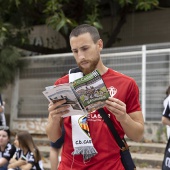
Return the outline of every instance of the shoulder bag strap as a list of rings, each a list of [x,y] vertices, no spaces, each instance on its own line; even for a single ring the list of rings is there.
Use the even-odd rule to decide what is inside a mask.
[[[125,146],[124,142],[122,140],[116,130],[113,124],[113,123],[108,116],[103,108],[102,108],[98,109],[98,110],[101,116],[104,120],[107,125],[112,133],[116,141],[120,148],[124,148]],[[124,139],[123,139],[124,141],[126,140]]]

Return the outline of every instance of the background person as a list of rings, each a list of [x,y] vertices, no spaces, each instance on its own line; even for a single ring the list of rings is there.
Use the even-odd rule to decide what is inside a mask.
[[[101,60],[100,53],[103,47],[103,42],[100,38],[100,36],[96,28],[86,24],[84,24],[74,28],[70,35],[70,43],[73,54],[78,66],[84,75],[90,73],[96,69],[99,71],[106,86],[110,92],[111,97],[109,97],[104,108],[105,112],[109,116],[120,136],[123,138],[125,134],[131,139],[135,141],[139,141],[143,138],[144,126],[144,122],[139,101],[139,91],[135,81],[131,78],[106,67]],[[48,123],[47,122],[46,132],[50,140],[54,142],[62,135],[62,125],[64,122],[65,136],[62,149],[61,160],[58,170],[74,170],[101,169],[102,166],[104,170],[119,169],[124,170],[120,157],[120,149],[105,123],[100,116],[98,110],[87,115],[87,123],[89,127],[90,137],[88,145],[86,145],[82,142],[76,142],[74,136],[78,137],[83,134],[74,134],[72,123],[73,124],[74,116],[63,118],[61,116],[69,112],[68,106],[56,108],[66,102],[65,99],[54,104],[50,103],[48,108],[49,112]],[[57,80],[55,84],[59,84],[68,83],[69,79],[68,75],[67,75]],[[81,148],[80,150],[76,150],[79,144]],[[83,151],[86,149],[90,149],[88,153]],[[82,140],[80,137],[78,141]]]
[[[5,126],[0,126],[0,170],[7,170],[7,167],[10,160],[13,156],[16,150],[15,146],[10,143],[10,132],[9,127]]]
[[[169,86],[166,91],[166,97],[163,102],[164,108],[164,110],[162,114],[162,122],[165,126],[166,124],[167,132],[167,137],[169,140],[170,134],[170,86]]]
[[[1,93],[0,95],[0,126],[6,126],[6,122],[5,113],[5,103],[2,99]]]
[[[27,170],[43,170],[43,166],[39,149],[37,147],[34,142],[32,137],[30,133],[29,135],[29,132],[25,131],[21,132],[19,132],[16,134],[14,143],[17,148],[14,159],[11,160],[9,165],[8,166],[8,170],[18,170],[18,166],[20,169]]]

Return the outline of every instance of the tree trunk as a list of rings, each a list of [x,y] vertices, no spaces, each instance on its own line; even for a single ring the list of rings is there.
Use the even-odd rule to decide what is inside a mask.
[[[128,9],[128,6],[124,6],[122,10],[120,18],[115,28],[112,32],[108,40],[105,45],[105,48],[112,47],[112,45],[116,42],[118,34],[120,33],[122,27],[126,22],[126,17]]]

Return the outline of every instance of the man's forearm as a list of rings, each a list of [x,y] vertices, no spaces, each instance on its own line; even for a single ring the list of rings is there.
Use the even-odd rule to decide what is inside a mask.
[[[139,113],[135,112],[137,113],[131,113],[134,114],[139,114],[139,116],[135,116],[137,115],[134,116],[140,118],[137,120],[132,119],[130,115],[127,114],[127,118],[125,122],[121,123],[122,126],[127,137],[137,142],[138,142],[143,138],[144,130],[144,125],[142,117],[140,115],[140,111]]]
[[[62,119],[58,120],[54,119],[53,121],[53,119],[49,117],[48,120],[48,122],[46,128],[46,133],[50,141],[55,142],[56,142],[56,140],[60,138],[62,134],[62,130],[61,126],[62,122]]]

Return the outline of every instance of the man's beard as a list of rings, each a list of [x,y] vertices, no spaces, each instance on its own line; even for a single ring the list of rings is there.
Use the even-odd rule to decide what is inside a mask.
[[[90,67],[88,68],[82,68],[80,64],[78,64],[78,65],[80,69],[83,73],[85,75],[90,73],[95,70],[99,61],[99,58],[97,58],[97,59],[93,61],[89,60],[91,61],[87,60],[85,61],[87,61],[90,63]]]

